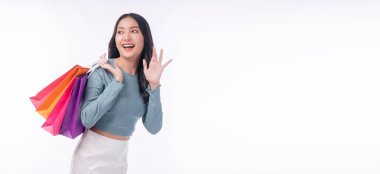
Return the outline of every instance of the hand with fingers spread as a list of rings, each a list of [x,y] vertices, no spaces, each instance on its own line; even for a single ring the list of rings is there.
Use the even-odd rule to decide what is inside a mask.
[[[121,70],[116,60],[114,62],[114,67],[108,63],[107,64],[107,59],[105,58],[106,54],[104,53],[100,58],[99,65],[103,68],[110,72],[114,77],[116,81],[121,82],[123,81],[123,75]]]
[[[157,49],[153,48],[153,55],[149,64],[149,66],[147,66],[147,63],[145,59],[143,59],[143,63],[144,71],[145,76],[150,85],[151,89],[153,90],[160,85],[160,80],[162,73],[165,68],[172,60],[173,59],[168,60],[167,62],[162,65],[163,51],[163,49],[160,50],[160,54],[158,60],[156,50]]]

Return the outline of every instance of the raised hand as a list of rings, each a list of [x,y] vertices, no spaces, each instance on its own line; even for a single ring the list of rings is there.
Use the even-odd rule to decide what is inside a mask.
[[[144,73],[146,78],[149,83],[152,90],[153,90],[158,86],[160,85],[160,80],[162,73],[165,68],[172,60],[173,59],[168,60],[167,62],[162,65],[163,51],[163,49],[160,49],[160,54],[158,59],[157,60],[157,55],[155,47],[153,49],[153,54],[151,60],[149,64],[149,68],[148,68],[146,60],[144,58],[143,61]]]
[[[115,59],[114,63],[114,67],[108,63],[107,64],[107,59],[105,58],[106,54],[104,53],[100,58],[99,65],[103,68],[110,72],[118,82],[122,82],[123,80],[123,76],[122,71],[118,65],[118,63],[116,59]]]

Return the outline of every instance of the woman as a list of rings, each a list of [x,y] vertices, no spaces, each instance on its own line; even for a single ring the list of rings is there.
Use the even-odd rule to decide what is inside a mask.
[[[71,167],[71,173],[85,174],[88,173],[110,173],[115,174],[127,172],[127,158],[128,142],[134,131],[136,122],[141,118],[144,126],[151,134],[155,134],[159,132],[162,126],[162,111],[160,99],[160,78],[164,68],[172,61],[170,60],[162,64],[163,53],[161,48],[159,58],[157,56],[149,26],[147,22],[142,16],[132,13],[122,15],[117,21],[109,45],[109,59],[100,64],[101,68],[97,68],[90,77],[88,81],[81,109],[81,119],[83,124],[87,129],[82,136],[74,152]]]

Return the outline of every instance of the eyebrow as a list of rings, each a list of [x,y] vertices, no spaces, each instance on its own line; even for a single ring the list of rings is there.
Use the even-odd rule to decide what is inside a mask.
[[[136,26],[127,27],[130,29],[137,28],[140,28],[137,26]],[[117,29],[126,29],[123,27],[117,27]]]

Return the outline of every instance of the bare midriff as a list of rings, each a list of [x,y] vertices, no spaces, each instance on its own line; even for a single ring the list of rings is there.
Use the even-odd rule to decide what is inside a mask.
[[[114,135],[104,131],[94,127],[89,130],[92,130],[94,132],[95,132],[103,136],[113,139],[120,140],[124,140],[124,141],[129,139],[129,137],[128,136],[124,136]]]

